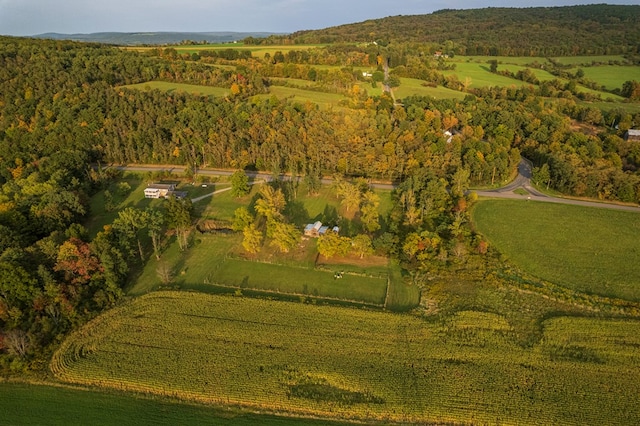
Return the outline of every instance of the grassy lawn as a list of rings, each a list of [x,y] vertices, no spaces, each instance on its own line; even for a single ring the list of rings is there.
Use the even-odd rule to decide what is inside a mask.
[[[335,422],[270,416],[245,413],[228,407],[218,408],[208,406],[179,403],[168,399],[143,397],[132,394],[119,394],[97,391],[38,385],[0,383],[0,412],[2,412],[2,423],[8,425],[48,425],[52,426],[93,425],[135,426],[143,424],[163,425],[172,426],[176,424],[246,426],[258,424],[270,426],[344,424]]]
[[[151,206],[158,206],[163,200],[156,200],[146,199],[144,195],[144,190],[148,183],[142,175],[136,174],[126,173],[123,178],[113,183],[106,189],[112,194],[113,200],[113,209],[107,210],[105,206],[105,190],[102,190],[91,197],[90,204],[90,208],[91,214],[87,223],[85,223],[90,235],[94,236],[100,231],[102,231],[104,226],[112,223],[114,219],[118,217],[118,211],[128,207],[145,208]],[[131,189],[127,191],[118,189],[119,183],[126,183]]]
[[[142,209],[149,207],[160,208],[165,200],[159,199],[146,199],[143,192],[148,183],[163,180],[161,179],[154,179],[139,173],[125,173],[122,179],[112,183],[106,189],[112,195],[113,203],[112,208],[108,210],[105,205],[105,190],[100,191],[91,197],[90,203],[91,215],[89,219],[85,224],[91,236],[95,236],[104,226],[112,223],[114,219],[118,217],[118,212],[126,208],[131,207]],[[231,185],[227,183],[208,182],[206,187],[189,183],[181,182],[179,178],[167,178],[173,182],[178,182],[177,190],[188,192],[188,197],[193,198],[208,194]],[[130,189],[125,191],[118,188],[122,183],[126,183]],[[198,203],[196,207],[201,206],[211,199],[206,199]]]
[[[133,300],[102,315],[66,340],[52,359],[51,368],[57,379],[69,383],[169,396],[202,403],[236,405],[266,412],[327,416],[371,422],[466,424],[637,424],[640,420],[640,409],[637,398],[640,375],[640,321],[569,317],[546,320],[539,341],[531,347],[518,346],[512,339],[512,324],[499,314],[467,309],[431,322],[412,315],[185,292],[156,292]]]
[[[481,200],[473,210],[473,216],[476,226],[502,254],[526,272],[538,277],[580,292],[640,302],[640,239],[640,217],[638,213],[556,204],[501,200]]]

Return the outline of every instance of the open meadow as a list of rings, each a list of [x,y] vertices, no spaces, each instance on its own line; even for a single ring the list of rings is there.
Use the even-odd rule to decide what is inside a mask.
[[[543,338],[530,348],[517,345],[511,337],[511,324],[498,314],[464,310],[434,323],[413,316],[355,309],[183,292],[156,292],[132,300],[94,320],[65,341],[54,356],[50,366],[57,379],[69,383],[160,395],[215,405],[228,404],[262,411],[343,418],[352,420],[450,423],[587,424],[636,424],[640,419],[637,396],[640,391],[640,321],[564,317],[545,321]]]
[[[230,90],[226,88],[209,86],[188,84],[162,81],[150,81],[148,82],[129,85],[123,87],[140,90],[159,90],[169,92],[182,92],[192,94],[205,96],[224,97],[230,94]]]
[[[640,245],[640,213],[555,204],[504,200],[482,200],[474,207],[473,216],[476,227],[507,259],[529,274],[575,291],[638,302],[640,298]]]

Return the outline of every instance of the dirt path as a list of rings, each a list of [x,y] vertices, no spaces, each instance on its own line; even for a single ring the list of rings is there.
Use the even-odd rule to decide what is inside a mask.
[[[220,189],[204,195],[194,198],[191,199],[192,203],[194,203],[213,196],[214,195],[231,190],[232,188],[233,187],[229,187],[221,189]],[[266,182],[263,180],[259,180],[257,181],[249,182],[249,186],[250,185],[260,184]]]

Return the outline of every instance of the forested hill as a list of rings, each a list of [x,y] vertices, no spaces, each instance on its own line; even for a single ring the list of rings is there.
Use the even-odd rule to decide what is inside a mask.
[[[250,37],[267,37],[275,34],[264,32],[138,32],[134,33],[126,32],[98,32],[100,33],[80,34],[70,34],[48,33],[36,35],[34,38],[39,38],[59,40],[69,40],[85,42],[93,42],[120,45],[153,45],[176,44],[182,43],[186,41],[205,43],[226,43],[235,41]]]
[[[605,5],[601,4],[565,7],[537,8],[493,8],[466,10],[443,10],[428,15],[396,16],[334,27],[321,30],[296,32],[289,36],[295,43],[372,42],[409,42],[436,43],[447,53],[463,55],[559,56],[571,55],[636,53],[640,47],[640,6]]]

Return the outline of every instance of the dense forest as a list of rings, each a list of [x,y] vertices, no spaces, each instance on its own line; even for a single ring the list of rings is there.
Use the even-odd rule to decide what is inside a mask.
[[[396,16],[312,31],[300,31],[287,36],[272,36],[258,42],[280,44],[284,42],[295,43],[378,42],[383,44],[405,42],[428,43],[433,51],[442,50],[450,54],[469,55],[534,56],[552,56],[638,53],[638,40],[640,36],[640,6],[606,5],[581,5],[568,7],[494,8],[470,10],[442,10],[428,15]]]
[[[9,356],[1,357],[3,368],[18,370],[33,367],[71,329],[117,301],[131,267],[144,261],[139,235],[146,234],[154,241],[166,229],[184,230],[190,224],[191,206],[174,200],[162,211],[123,211],[113,223],[91,239],[82,225],[90,214],[89,199],[115,176],[91,165],[110,163],[186,164],[192,172],[203,166],[297,174],[317,183],[320,177],[380,179],[397,183],[392,210],[384,234],[374,224],[367,229],[381,253],[399,257],[409,271],[418,272],[433,258],[445,265],[463,251],[483,252],[486,248],[467,226],[467,203],[474,201],[464,194],[469,186],[496,186],[512,178],[522,153],[535,163],[535,183],[566,194],[636,203],[640,201],[640,144],[626,142],[621,137],[624,131],[640,124],[640,117],[617,109],[606,111],[582,104],[570,87],[548,85],[467,90],[464,100],[407,97],[399,103],[386,94],[371,97],[358,89],[362,74],[347,66],[333,70],[315,66],[336,58],[350,58],[351,63],[394,62],[393,55],[402,50],[405,63],[392,69],[392,77],[421,76],[426,82],[455,85],[453,79],[439,81],[438,61],[416,59],[414,42],[368,53],[357,46],[330,46],[307,52],[294,51],[260,59],[241,54],[202,53],[197,59],[168,48],[139,53],[102,45],[5,37],[0,39],[0,272],[0,349]],[[267,96],[276,77],[294,77],[316,82],[318,89],[345,94],[345,104],[337,110]],[[635,22],[616,44],[615,52],[629,52],[632,39],[638,47],[638,7],[607,7],[618,20],[598,15],[599,6],[563,9],[563,13],[591,13],[596,24],[621,26]],[[155,90],[134,90],[123,86],[154,80],[189,83],[230,88],[230,96],[218,98]],[[597,38],[559,46],[541,39],[539,53],[568,48],[567,53],[583,53],[587,44],[592,54],[605,48]],[[450,23],[456,14],[473,29],[473,22],[492,22],[488,17],[505,12],[491,9],[478,14],[478,21],[467,19],[467,12],[441,12],[430,17]],[[564,14],[549,21],[543,14],[554,9],[527,9],[513,14],[510,26],[523,14],[546,24],[551,35]],[[387,37],[383,29],[415,27],[420,17],[382,19],[374,38]],[[294,40],[315,41],[322,33],[298,33]],[[470,45],[453,40],[452,49],[469,54]],[[588,27],[573,28],[577,38]],[[502,31],[480,31],[498,37]],[[617,123],[617,128],[604,127],[604,123]],[[605,38],[608,32],[590,31]]]

